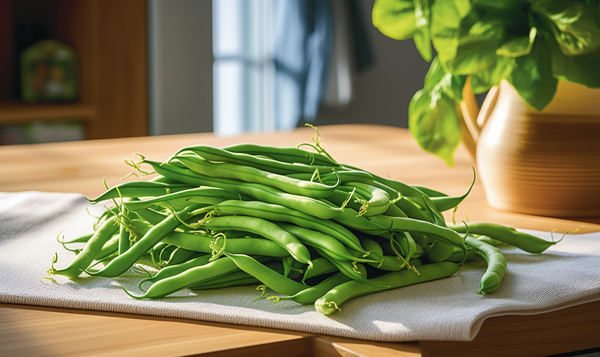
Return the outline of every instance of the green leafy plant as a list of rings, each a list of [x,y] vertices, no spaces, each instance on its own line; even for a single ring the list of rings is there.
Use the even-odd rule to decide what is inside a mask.
[[[540,111],[550,103],[556,91],[558,80],[568,81],[595,88],[600,87],[600,0],[376,0],[372,12],[373,25],[385,35],[396,40],[413,39],[421,57],[432,64],[424,79],[424,87],[415,94],[409,106],[409,130],[422,148],[440,157],[451,167],[454,163],[453,154],[461,140],[461,116],[458,105],[463,100],[462,92],[468,78],[474,94],[484,93],[505,79],[514,87],[524,101]]]

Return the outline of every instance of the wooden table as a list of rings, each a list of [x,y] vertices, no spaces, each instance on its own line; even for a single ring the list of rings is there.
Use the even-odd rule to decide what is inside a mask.
[[[600,301],[538,315],[496,317],[487,319],[475,340],[471,342],[422,341],[407,343],[379,343],[261,328],[157,317],[5,304],[0,304],[0,355],[136,355],[179,356],[186,355],[231,356],[269,355],[276,353],[287,356],[453,356],[485,355],[512,356],[541,356],[600,347]],[[136,158],[131,154],[139,152],[154,160],[163,160],[183,146],[203,144],[221,147],[235,143],[248,142],[278,146],[288,146],[310,141],[314,131],[308,127],[288,133],[258,134],[219,138],[209,134],[193,134],[0,147],[0,191],[13,192],[32,190],[58,192],[79,192],[90,198],[104,192],[103,177],[111,185],[119,183],[121,178],[132,170],[122,162],[124,158]],[[463,194],[472,182],[472,161],[462,146],[456,153],[456,166],[449,168],[440,159],[421,151],[406,129],[369,125],[320,126],[319,131],[328,151],[336,160],[409,183],[433,188],[451,195]],[[477,182],[472,192],[456,215],[459,221],[468,214],[469,221],[488,221],[526,229],[564,231],[580,227],[580,233],[600,231],[600,217],[565,219],[530,216],[493,210],[487,205],[481,183]]]

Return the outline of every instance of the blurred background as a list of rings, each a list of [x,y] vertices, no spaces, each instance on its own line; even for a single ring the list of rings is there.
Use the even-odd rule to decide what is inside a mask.
[[[205,132],[228,136],[249,132],[290,130],[307,122],[316,125],[368,123],[407,127],[408,105],[413,94],[422,87],[423,78],[429,66],[418,54],[412,41],[395,41],[381,34],[371,23],[372,0],[88,0],[0,0],[0,145],[137,136]]]

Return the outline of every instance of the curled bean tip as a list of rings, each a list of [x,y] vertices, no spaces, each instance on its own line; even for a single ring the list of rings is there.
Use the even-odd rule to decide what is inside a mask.
[[[144,297],[141,297],[135,296],[128,292],[123,286],[119,284],[119,286],[126,294],[135,299],[141,299]]]
[[[266,298],[266,300],[273,300],[274,304],[279,302],[282,299],[278,296],[274,296]]]
[[[341,311],[341,310],[337,305],[334,300],[330,302],[325,302],[327,303],[323,304],[331,308],[335,308],[337,311]]]
[[[58,283],[54,278],[50,277],[42,277],[40,280],[40,282],[44,283],[43,282],[44,280],[48,280],[56,284],[58,284]]]
[[[267,286],[265,285],[260,285],[256,287],[257,292],[258,291],[262,291],[261,295],[252,301],[255,302],[262,298],[267,292]]]

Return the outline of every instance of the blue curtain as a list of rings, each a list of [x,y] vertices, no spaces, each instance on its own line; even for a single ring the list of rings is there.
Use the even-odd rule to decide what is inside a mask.
[[[273,57],[275,68],[274,101],[274,111],[277,122],[277,129],[289,129],[295,127],[300,119],[310,121],[315,118],[326,87],[333,39],[333,21],[332,10],[330,1],[324,0],[282,0],[274,2],[274,52]]]

